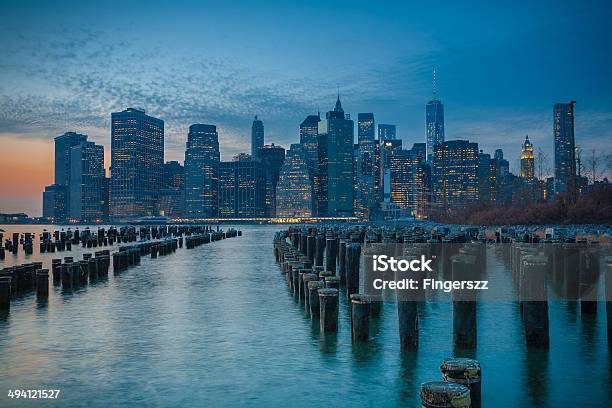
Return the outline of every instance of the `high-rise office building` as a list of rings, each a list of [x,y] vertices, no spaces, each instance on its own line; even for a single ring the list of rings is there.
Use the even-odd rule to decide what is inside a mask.
[[[312,211],[316,214],[317,202],[318,202],[317,193],[321,190],[318,186],[319,182],[319,176],[318,172],[319,164],[319,157],[318,153],[319,149],[318,142],[318,124],[321,120],[319,114],[307,116],[300,125],[300,144],[302,147],[303,157],[308,167],[309,175],[311,181],[312,191],[311,196],[313,201],[312,206]]]
[[[120,112],[111,113],[111,201],[110,206],[111,218],[117,220],[156,215],[157,203],[162,182],[164,158],[164,121],[146,114],[144,110],[136,108],[129,108]]]
[[[256,115],[252,124],[251,135],[251,155],[254,160],[259,160],[258,153],[260,148],[264,147],[264,126],[262,121],[258,119],[257,115]]]
[[[210,218],[218,215],[219,195],[219,178],[220,154],[218,136],[216,126],[204,124],[192,124],[189,129],[185,154],[184,168],[185,176],[185,215],[189,218]]]
[[[108,195],[106,189],[108,186],[105,175],[104,164],[104,147],[88,141],[83,141],[78,145],[71,147],[70,156],[71,168],[69,190],[69,218],[79,221],[88,222],[99,222],[107,219],[108,215],[105,211],[107,207],[106,203]]]
[[[53,184],[45,187],[43,194],[43,217],[51,222],[63,222],[67,219],[68,213],[68,185]]]
[[[379,124],[378,127],[378,141],[380,142],[390,140],[395,140],[396,138],[396,126],[391,124]]]
[[[495,202],[496,198],[497,182],[496,160],[491,158],[490,154],[486,154],[481,150],[478,156],[478,168],[477,172],[478,176],[478,191],[480,204],[489,204]]]
[[[522,145],[520,163],[521,166],[520,171],[520,177],[525,179],[530,180],[534,178],[534,160],[533,147],[529,139],[527,134],[525,140]]]
[[[302,144],[292,144],[281,169],[276,190],[276,213],[277,217],[287,218],[285,217],[296,218],[310,217],[313,215],[312,184],[310,173],[306,159],[306,150]]]
[[[265,170],[261,162],[253,159],[252,156],[243,153],[234,157],[231,162],[220,162],[219,193],[219,215],[224,218],[253,218],[264,217],[266,213],[266,177]]]
[[[160,191],[159,210],[159,214],[172,218],[178,218],[184,216],[185,196],[185,174],[184,167],[177,161],[169,161],[164,164],[164,169],[162,187]]]
[[[271,217],[276,217],[276,188],[278,181],[281,168],[285,159],[285,150],[282,146],[277,146],[273,143],[269,145],[266,145],[259,150],[259,158],[264,168],[266,175],[266,216]]]
[[[554,159],[555,193],[560,194],[575,189],[576,173],[575,150],[574,127],[574,108],[575,100],[568,103],[558,103],[554,105],[554,119],[553,123],[554,143]]]
[[[355,188],[354,207],[356,216],[367,218],[375,202],[375,167],[374,163],[375,157],[375,126],[374,115],[371,113],[358,113],[358,143],[354,149],[355,157],[355,165],[354,172],[355,178],[354,182]]]
[[[434,99],[426,104],[426,130],[427,134],[426,138],[427,146],[427,161],[431,163],[434,156],[434,148],[445,141],[444,130],[444,108],[442,102],[437,99],[434,94]]]
[[[74,132],[67,132],[62,135],[55,137],[55,161],[54,165],[55,177],[55,184],[68,186],[69,182],[71,165],[70,164],[70,150],[73,146],[77,146],[82,142],[87,140],[87,135],[81,134]]]
[[[334,110],[327,112],[326,119],[319,122],[319,154],[323,145],[325,150],[324,154],[326,161],[326,178],[327,202],[326,215],[332,217],[353,215],[353,190],[354,144],[354,123],[344,111],[338,96]],[[319,159],[321,163],[321,153]]]
[[[412,216],[423,215],[425,210],[426,197],[425,172],[423,165],[423,159],[419,151],[398,149],[390,152],[389,159],[389,188],[391,201],[401,209],[407,210]]]
[[[478,174],[478,144],[463,140],[454,140],[441,143],[435,147],[433,161],[433,194],[436,207],[439,211],[446,212],[450,210],[458,210],[477,203],[479,197]]]

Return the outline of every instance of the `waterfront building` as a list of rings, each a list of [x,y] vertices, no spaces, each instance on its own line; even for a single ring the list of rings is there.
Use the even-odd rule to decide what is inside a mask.
[[[520,177],[525,179],[530,180],[534,178],[534,160],[533,147],[529,139],[527,134],[525,140],[522,145],[520,162],[521,166],[520,171]]]
[[[231,162],[220,162],[219,173],[219,216],[223,218],[253,218],[264,217],[266,214],[266,177],[265,170],[261,162],[253,159],[249,154],[241,153],[233,158]]]
[[[112,220],[119,220],[156,215],[157,206],[163,173],[164,155],[164,121],[160,119],[147,115],[143,109],[129,108],[120,112],[111,113],[111,196],[110,211]]]
[[[374,162],[375,170],[375,192],[376,202],[389,202],[390,198],[390,188],[389,184],[390,180],[390,165],[389,158],[394,151],[402,150],[402,139],[390,139],[382,141],[380,139],[375,146],[375,158]]]
[[[219,179],[220,153],[217,129],[215,125],[203,124],[192,124],[189,129],[185,154],[184,168],[185,178],[185,216],[189,218],[209,218],[218,216],[219,195]]]
[[[108,184],[105,176],[104,161],[104,147],[89,141],[83,141],[78,145],[71,147],[70,152],[70,160],[71,168],[69,189],[68,187],[70,204],[68,214],[70,219],[83,222],[98,222],[108,219],[108,213],[106,212],[108,195],[107,192]]]
[[[264,168],[266,176],[266,216],[271,217],[276,217],[276,189],[280,171],[285,159],[285,149],[272,143],[259,149],[258,156]]]
[[[162,186],[160,193],[159,208],[159,214],[171,218],[179,218],[184,215],[185,197],[185,174],[184,167],[177,161],[169,161],[164,164],[164,170]]]
[[[438,211],[446,212],[463,209],[470,205],[477,203],[479,197],[478,184],[478,144],[463,140],[454,140],[441,143],[435,147],[433,161],[433,194],[434,202]]]
[[[334,110],[327,112],[326,119],[318,123],[318,130],[320,146],[319,153],[321,157],[321,144],[323,144],[326,173],[326,209],[325,214],[330,217],[353,216],[353,199],[354,193],[353,189],[354,145],[354,124],[349,115],[345,115],[338,95]]]
[[[278,183],[276,187],[276,217],[284,217],[296,218],[311,217],[314,210],[312,196],[313,188],[309,168],[307,162],[307,152],[303,144],[292,144],[288,152],[279,174]]]
[[[68,186],[59,184],[53,184],[45,187],[43,194],[43,218],[51,222],[63,222],[67,219],[68,211],[67,213],[68,201]]]
[[[560,194],[569,191],[575,192],[576,164],[574,130],[574,108],[575,100],[568,103],[556,103],[554,106],[553,124],[554,144],[554,163],[555,193]]]
[[[70,161],[70,154],[72,146],[77,146],[82,142],[87,140],[88,136],[84,134],[80,134],[75,132],[67,132],[62,135],[55,137],[54,141],[55,143],[54,166],[55,184],[69,186],[71,168]]]
[[[379,124],[378,127],[378,141],[380,142],[390,140],[395,140],[396,138],[396,126],[391,124]]]
[[[251,155],[254,160],[259,160],[258,154],[260,149],[264,146],[264,126],[262,121],[258,119],[257,115],[256,115],[252,124],[251,133]]]

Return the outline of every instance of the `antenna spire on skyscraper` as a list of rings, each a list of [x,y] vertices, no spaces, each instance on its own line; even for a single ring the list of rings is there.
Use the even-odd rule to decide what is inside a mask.
[[[437,96],[436,79],[436,70],[434,66],[433,73],[433,100],[437,100]]]

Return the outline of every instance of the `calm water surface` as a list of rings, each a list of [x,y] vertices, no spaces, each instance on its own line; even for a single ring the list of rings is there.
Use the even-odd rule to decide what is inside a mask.
[[[367,346],[352,346],[345,302],[341,302],[340,328],[337,338],[322,340],[288,290],[272,255],[272,236],[279,226],[241,226],[243,237],[217,242],[156,259],[144,258],[140,265],[69,293],[53,286],[47,304],[38,304],[33,293],[12,302],[10,314],[0,319],[0,406],[61,406],[80,407],[141,406],[158,407],[245,406],[419,406],[418,390],[422,382],[439,379],[439,364],[444,358],[462,353],[452,349],[450,302],[427,303],[420,309],[420,351],[401,358],[395,304],[383,304],[383,316],[371,327],[373,338]],[[567,406],[606,407],[611,399],[611,360],[606,341],[605,307],[600,303],[597,317],[582,319],[579,310],[562,302],[550,303],[550,351],[526,351],[517,303],[510,302],[482,302],[478,309],[478,348],[471,355],[479,359],[483,368],[483,405],[490,407],[563,407]],[[15,401],[7,398],[8,389],[61,388],[60,400]],[[0,267],[41,259],[48,268],[53,257],[68,256],[81,257],[82,252],[93,252],[81,248],[68,252],[24,257],[22,250],[16,260],[10,253]],[[3,226],[6,231],[41,231],[43,226]]]

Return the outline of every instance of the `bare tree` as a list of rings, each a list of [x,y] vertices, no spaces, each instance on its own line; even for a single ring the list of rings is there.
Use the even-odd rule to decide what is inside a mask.
[[[538,177],[541,181],[550,174],[550,164],[548,159],[548,155],[540,148],[538,148],[537,159]]]
[[[587,157],[585,165],[585,174],[589,179],[590,183],[594,183],[604,177],[610,171],[612,162],[612,155],[608,153],[603,153],[596,150],[592,149],[589,156]]]

